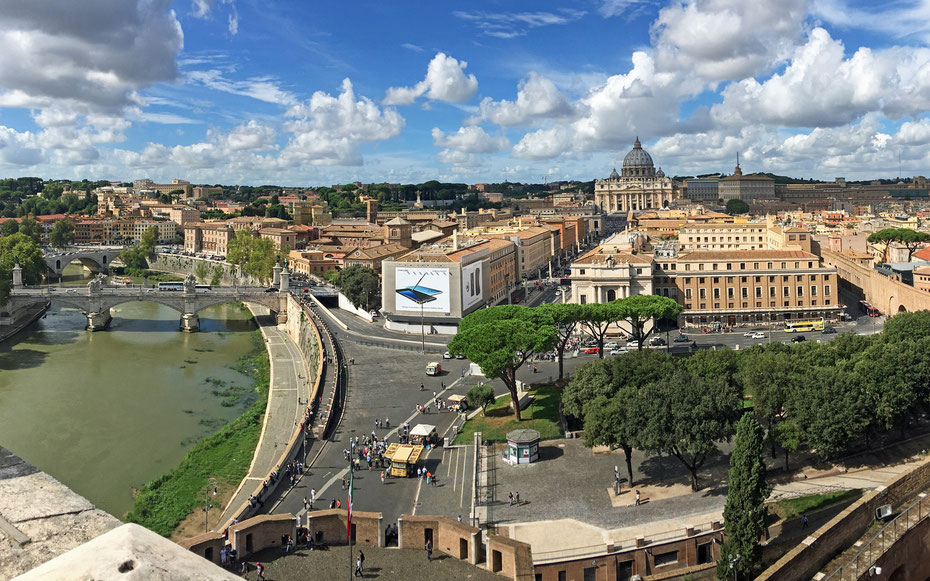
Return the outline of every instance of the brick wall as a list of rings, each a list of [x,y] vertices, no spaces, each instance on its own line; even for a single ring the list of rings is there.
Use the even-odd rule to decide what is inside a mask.
[[[271,547],[281,547],[282,535],[290,535],[292,539],[296,539],[296,518],[288,513],[278,515],[260,515],[229,526],[229,540],[240,558],[252,553]]]
[[[488,536],[486,553],[487,569],[515,580],[534,579],[534,572],[531,548],[529,544],[496,535]]]
[[[216,564],[221,564],[220,553],[225,544],[225,540],[222,534],[215,532],[209,532],[177,542],[181,547],[185,548],[198,555],[207,559]]]
[[[866,494],[813,533],[759,576],[756,581],[778,580],[792,581],[812,578],[815,574],[836,555],[860,538],[873,521],[875,508],[885,504],[897,505],[930,486],[930,459],[925,459],[895,479],[888,482],[883,486]]]
[[[881,579],[920,580],[930,579],[930,519],[925,519],[910,530],[876,561],[875,565],[882,568]],[[867,568],[859,577],[859,581],[872,581],[875,577],[870,576]]]
[[[347,544],[347,511],[340,509],[330,509],[310,512],[308,525],[314,534],[314,538],[330,545],[342,545]],[[352,521],[355,528],[355,544],[381,547],[385,546],[381,513],[354,511]],[[322,532],[322,539],[318,534]]]
[[[455,558],[474,564],[478,564],[481,556],[480,538],[481,534],[479,529],[446,517],[438,516],[402,516],[398,521],[399,539],[399,547],[417,550],[424,549],[428,530],[432,531],[433,549],[444,553]]]

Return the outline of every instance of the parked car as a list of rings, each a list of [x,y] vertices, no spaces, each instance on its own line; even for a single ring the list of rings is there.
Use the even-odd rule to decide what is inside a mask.
[[[835,328],[831,327],[827,327],[823,329],[822,334],[836,334],[837,332]]]
[[[683,343],[684,342],[689,342],[690,340],[687,335],[681,334],[680,334],[674,338],[673,342]]]
[[[452,359],[452,356],[450,352],[449,351],[445,351],[442,356],[443,359]]]
[[[595,346],[596,347],[589,347],[585,349],[584,354],[598,354],[599,352],[599,348]]]
[[[274,287],[269,287],[264,290],[265,294],[266,293],[278,292],[278,289]]]
[[[630,352],[625,348],[615,348],[617,349],[612,349],[609,353],[609,355],[613,356],[625,354]]]
[[[798,343],[806,341],[806,337],[803,335],[797,335],[791,339],[791,343]]]

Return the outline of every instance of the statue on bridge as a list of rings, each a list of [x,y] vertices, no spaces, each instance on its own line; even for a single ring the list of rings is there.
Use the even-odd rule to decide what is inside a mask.
[[[192,274],[188,274],[184,281],[184,293],[196,293],[196,277]]]
[[[98,294],[101,292],[103,284],[106,280],[106,276],[101,273],[93,277],[87,285],[90,293],[93,294]]]

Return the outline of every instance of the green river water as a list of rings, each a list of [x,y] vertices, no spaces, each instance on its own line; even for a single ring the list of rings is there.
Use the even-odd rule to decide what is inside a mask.
[[[248,310],[234,303],[212,307],[200,312],[201,333],[189,334],[178,332],[179,313],[155,303],[137,302],[115,306],[110,330],[93,333],[85,332],[86,319],[80,311],[54,303],[44,318],[0,346],[0,444],[74,489],[102,509],[120,518],[132,507],[132,489],[175,467],[194,443],[241,414],[251,401],[251,379],[230,367],[251,349],[250,333],[256,328]],[[246,394],[228,408],[221,405],[231,388]]]

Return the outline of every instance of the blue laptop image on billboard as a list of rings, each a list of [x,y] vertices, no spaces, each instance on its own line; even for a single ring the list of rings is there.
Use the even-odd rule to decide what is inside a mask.
[[[419,304],[427,303],[436,300],[436,296],[442,293],[442,291],[419,285],[425,274],[417,281],[417,284],[400,289],[396,289],[396,293],[410,300]]]

